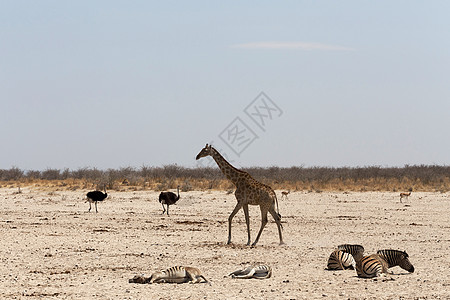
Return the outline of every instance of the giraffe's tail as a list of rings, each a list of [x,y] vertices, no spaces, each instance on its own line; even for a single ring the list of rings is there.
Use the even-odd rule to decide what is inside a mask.
[[[282,217],[280,213],[279,212],[279,208],[278,201],[276,193],[274,193],[275,195],[275,200],[277,208],[277,214],[280,220],[281,220]]]
[[[281,228],[282,231],[284,229],[282,224],[281,221],[282,217],[280,213],[279,212],[278,201],[276,198],[277,208],[277,215],[279,220],[279,224]]]

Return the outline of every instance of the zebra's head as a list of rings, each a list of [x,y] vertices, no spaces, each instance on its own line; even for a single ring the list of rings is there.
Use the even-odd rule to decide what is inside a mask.
[[[409,260],[409,255],[405,252],[407,251],[399,251],[400,253],[400,257],[399,266],[403,269],[411,273],[415,272],[414,271],[414,267],[410,261]]]
[[[407,251],[403,251],[388,249],[384,249],[386,250],[381,250],[377,251],[377,255],[378,254],[384,258],[389,265],[389,268],[396,266],[400,266],[403,269],[411,273],[415,272],[414,271],[414,267],[409,260],[409,255],[405,252]]]

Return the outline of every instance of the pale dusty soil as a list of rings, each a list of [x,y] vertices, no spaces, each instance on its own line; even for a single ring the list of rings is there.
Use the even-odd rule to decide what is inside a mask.
[[[227,245],[227,219],[235,204],[235,197],[222,192],[195,191],[181,194],[182,198],[177,205],[171,207],[171,217],[161,215],[162,209],[157,200],[158,192],[147,191],[131,192],[111,192],[107,200],[98,205],[99,213],[87,213],[89,205],[83,200],[86,192],[44,191],[22,187],[22,194],[14,194],[18,190],[2,188],[0,192],[2,207],[0,214],[1,245],[0,250],[0,298],[9,299],[59,298],[76,299],[356,299],[450,299],[450,193],[413,193],[406,203],[399,203],[398,193],[367,192],[363,193],[291,193],[288,200],[279,200],[286,245],[280,247],[276,226],[271,217],[257,246],[253,248],[246,246],[246,228],[242,211],[237,214],[233,223],[233,245]],[[410,274],[398,267],[391,269],[395,274],[379,280],[358,278],[355,271],[324,271],[329,254],[340,243],[361,243],[369,254],[379,249],[391,248],[407,251],[417,272]],[[199,267],[212,284],[130,284],[127,280],[137,274],[149,275],[154,271],[175,265],[187,265]],[[267,263],[274,269],[272,278],[265,280],[235,280],[224,276],[248,263]],[[250,213],[253,240],[260,225],[259,207],[251,206]]]

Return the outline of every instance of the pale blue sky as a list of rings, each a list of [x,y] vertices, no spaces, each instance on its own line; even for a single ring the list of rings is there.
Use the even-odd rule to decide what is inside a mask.
[[[95,167],[100,169],[175,164],[191,167],[196,165],[195,156],[206,143],[211,141],[238,166],[402,166],[406,164],[450,164],[450,2],[440,1],[117,1],[0,1],[0,98],[1,108],[0,131],[0,168],[16,167],[30,169]],[[244,111],[262,91],[280,108],[261,130]],[[237,117],[258,137],[237,156],[227,144],[232,140],[223,139]]]

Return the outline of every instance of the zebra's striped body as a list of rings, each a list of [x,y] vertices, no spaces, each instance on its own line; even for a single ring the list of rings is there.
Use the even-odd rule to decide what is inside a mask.
[[[330,255],[329,260],[328,258],[327,269],[330,270],[336,270],[355,269],[356,267],[356,263],[352,255],[352,254],[345,252],[341,250],[334,250]]]
[[[272,274],[272,270],[270,266],[266,265],[259,265],[257,266],[250,266],[244,269],[238,270],[233,272],[228,275],[232,277],[233,278],[245,279],[252,278],[263,279],[270,278]]]
[[[364,252],[364,247],[360,245],[356,244],[342,244],[337,247],[337,250],[340,250],[344,252],[349,253],[353,256],[355,256],[359,253],[363,254]]]
[[[379,250],[378,249],[377,254],[381,257],[387,262],[388,266],[388,268],[391,268],[395,266],[399,266],[403,269],[411,273],[415,272],[414,271],[414,267],[409,260],[409,255],[404,251],[393,250],[389,249],[384,249],[386,250]]]
[[[359,277],[367,278],[371,278],[375,277],[382,276],[383,273],[387,273],[388,265],[386,261],[380,256],[376,254],[371,255],[362,257],[361,259],[356,261],[356,270]]]
[[[162,271],[154,272],[151,277],[148,279],[148,283],[161,283],[165,282],[170,283],[183,283],[187,282],[192,283],[200,283],[202,278],[206,282],[208,282],[204,276],[201,273],[199,269],[192,267],[175,266]]]

